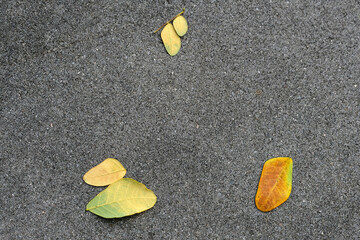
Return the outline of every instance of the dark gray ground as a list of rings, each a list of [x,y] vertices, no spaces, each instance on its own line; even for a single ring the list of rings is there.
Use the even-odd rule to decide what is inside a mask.
[[[360,89],[360,1],[158,1],[68,1],[48,0],[44,1],[1,1],[0,50],[1,102],[1,208],[0,239],[282,239],[359,239],[359,235]],[[85,205],[103,189],[86,185],[82,179],[83,173],[108,157],[118,158],[128,170],[127,176],[142,182],[159,196],[153,209],[141,214],[121,219],[106,220],[85,211]],[[262,213],[255,208],[254,199],[263,164],[268,158],[290,156],[294,159],[293,190],[288,201],[270,213]],[[159,35],[150,33],[184,8],[190,31],[182,40],[182,47],[178,55],[171,57],[165,51]]]

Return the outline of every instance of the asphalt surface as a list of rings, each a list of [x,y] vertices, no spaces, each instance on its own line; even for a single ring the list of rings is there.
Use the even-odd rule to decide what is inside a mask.
[[[359,239],[360,113],[360,1],[166,1],[49,1],[0,1],[1,144],[0,189],[1,208],[0,239]],[[82,179],[84,173],[109,156],[118,159],[128,171],[126,176],[142,182],[157,195],[158,201],[153,208],[143,213],[121,219],[106,220],[85,211],[85,205],[103,189],[86,185]],[[287,202],[270,213],[262,213],[255,207],[254,199],[263,163],[269,158],[287,156],[294,158],[293,190]],[[159,35],[150,33],[184,8],[190,31],[182,38],[182,48],[176,56],[169,57]]]

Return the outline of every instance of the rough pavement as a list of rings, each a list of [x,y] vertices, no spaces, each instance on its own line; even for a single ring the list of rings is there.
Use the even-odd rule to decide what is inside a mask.
[[[360,5],[358,1],[183,1],[16,1],[0,2],[0,55],[1,96],[0,239],[358,239],[359,235],[360,89]],[[121,219],[105,220],[85,211],[85,205],[103,189],[89,186],[82,181],[83,173],[108,157],[118,158],[128,171],[127,176],[143,183],[157,194],[158,200],[154,208],[141,214]],[[293,189],[289,200],[269,214],[256,210],[254,199],[263,164],[268,158],[290,156],[294,160]],[[150,33],[184,8],[190,31],[182,39],[182,48],[176,56],[170,58],[163,46],[159,35]]]

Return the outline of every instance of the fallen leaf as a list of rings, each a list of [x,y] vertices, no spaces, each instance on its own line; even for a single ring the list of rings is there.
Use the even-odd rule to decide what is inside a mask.
[[[173,56],[177,54],[179,51],[181,47],[181,42],[180,38],[175,31],[175,30],[172,24],[170,23],[168,23],[163,29],[161,33],[161,37],[165,47],[169,55]]]
[[[181,15],[177,17],[176,17],[173,22],[173,25],[176,32],[180,37],[185,35],[188,30],[188,24],[185,18]]]
[[[124,178],[119,180],[112,184],[99,194],[87,204],[86,209],[99,216],[105,218],[119,218],[131,215],[142,212],[151,208],[155,205],[157,198],[155,194],[143,184],[133,179],[129,178]]]
[[[265,162],[261,175],[255,199],[255,202],[258,209],[264,212],[270,211],[277,207],[286,201],[289,197],[291,192],[292,184],[292,172],[293,162],[291,158],[286,157],[272,158]]]
[[[95,186],[105,186],[110,184],[124,177],[126,173],[126,169],[123,166],[118,160],[112,158],[108,158],[103,161],[103,162],[89,170],[83,177],[83,179],[87,184]]]

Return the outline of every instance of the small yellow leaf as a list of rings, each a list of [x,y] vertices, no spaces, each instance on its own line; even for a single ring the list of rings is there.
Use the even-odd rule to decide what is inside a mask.
[[[83,179],[87,184],[95,186],[105,186],[110,184],[124,177],[126,173],[126,169],[123,166],[118,160],[112,158],[108,158],[103,161],[103,162],[89,170],[83,177]]]
[[[286,201],[289,197],[291,192],[292,186],[292,174],[293,162],[291,158],[287,157],[272,158],[265,162],[261,175],[259,182],[258,189],[257,194],[256,192],[255,202],[258,209],[264,212],[270,211],[277,207]]]
[[[185,35],[188,30],[188,25],[186,19],[181,15],[177,17],[176,17],[173,22],[174,28],[176,32],[180,37]]]
[[[133,179],[129,178],[124,178],[119,180],[112,184],[103,191],[101,192],[87,204],[86,209],[99,216],[105,218],[119,218],[131,215],[142,212],[151,208],[155,205],[157,198],[155,194],[143,184]]]
[[[163,29],[161,33],[161,37],[165,47],[168,53],[172,56],[176,55],[179,51],[181,47],[181,42],[180,38],[175,31],[173,25],[170,23],[168,23]]]

